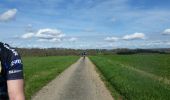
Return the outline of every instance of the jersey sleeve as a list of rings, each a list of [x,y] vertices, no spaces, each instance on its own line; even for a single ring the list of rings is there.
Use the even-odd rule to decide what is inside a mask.
[[[4,47],[2,51],[3,59],[2,57],[3,63],[3,65],[5,68],[6,79],[8,80],[12,80],[23,79],[23,66],[20,55],[18,53],[15,49],[11,48],[8,44],[4,44]]]

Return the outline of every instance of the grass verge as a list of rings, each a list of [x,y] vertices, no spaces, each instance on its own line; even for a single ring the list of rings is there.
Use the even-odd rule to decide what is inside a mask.
[[[24,57],[23,60],[24,67],[25,85],[25,89],[26,99],[29,100],[30,100],[32,95],[34,94],[44,86],[50,81],[53,79],[63,71],[76,61],[80,57],[76,56],[52,56],[48,57]]]
[[[141,55],[134,55],[127,57],[127,55],[125,56],[121,55],[121,56],[117,55],[113,56],[91,56],[90,58],[100,71],[102,74],[111,85],[111,87],[115,89],[122,97],[122,99],[127,100],[169,100],[170,98],[170,85],[163,82],[154,78],[147,76],[151,74],[146,75],[147,72],[148,73],[154,74],[161,77],[165,76],[166,77],[169,73],[166,71],[167,72],[163,74],[164,70],[168,70],[170,73],[170,69],[167,69],[170,67],[168,62],[165,61],[170,61],[169,56],[161,55],[145,55],[147,56]],[[134,68],[141,70],[146,73],[144,73],[134,70]],[[157,61],[161,61],[159,62],[155,62],[155,58]],[[167,57],[163,58],[159,56]],[[166,59],[168,60],[163,60],[161,59]],[[149,64],[148,65],[148,66],[145,65]]]
[[[103,76],[102,72],[97,68],[99,67],[95,67],[96,72],[97,72],[104,83],[109,91],[110,91],[111,94],[114,99],[115,100],[122,100],[122,95],[121,97],[120,93],[119,93],[115,90],[116,89],[112,87],[111,83],[107,81],[107,79]]]

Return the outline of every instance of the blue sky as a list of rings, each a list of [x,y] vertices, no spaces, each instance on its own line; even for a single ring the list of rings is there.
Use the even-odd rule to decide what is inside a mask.
[[[0,7],[0,41],[8,43],[13,46],[22,47],[26,47],[30,48],[34,47],[47,48],[51,47],[66,48],[77,48],[81,49],[92,48],[103,48],[107,49],[118,48],[170,48],[170,1],[168,0],[1,0]]]

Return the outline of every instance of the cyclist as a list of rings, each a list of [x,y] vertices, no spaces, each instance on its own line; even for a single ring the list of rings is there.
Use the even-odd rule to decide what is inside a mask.
[[[8,44],[2,43],[0,41],[0,100],[25,100],[24,92],[24,88],[23,71],[23,67],[21,59],[19,55],[15,49],[11,48]]]
[[[82,53],[83,59],[85,59],[87,53],[85,51]]]

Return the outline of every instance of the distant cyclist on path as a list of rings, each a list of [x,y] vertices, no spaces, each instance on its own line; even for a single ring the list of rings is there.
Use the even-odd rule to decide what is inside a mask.
[[[85,50],[82,54],[84,60],[87,54],[87,52]]]
[[[24,92],[24,88],[23,71],[23,67],[21,59],[19,55],[15,49],[11,48],[8,44],[2,43],[0,41],[0,100],[25,100]]]

